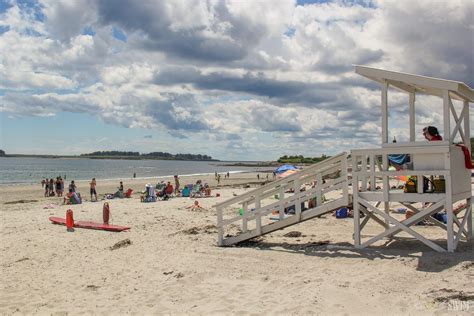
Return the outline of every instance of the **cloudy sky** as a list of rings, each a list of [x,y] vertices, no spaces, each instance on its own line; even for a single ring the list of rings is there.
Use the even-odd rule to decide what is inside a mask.
[[[460,81],[474,88],[474,1],[464,0],[304,1],[282,0],[239,1],[195,0],[62,0],[28,1],[0,0],[0,148],[9,153],[77,154],[99,150],[164,151],[174,153],[199,153],[225,160],[273,160],[284,154],[310,156],[329,155],[355,148],[373,147],[380,144],[380,93],[379,86],[355,74],[353,65],[357,64]],[[408,134],[407,95],[389,91],[390,137],[405,140]],[[441,99],[420,96],[417,100],[417,129],[429,124],[440,126]]]

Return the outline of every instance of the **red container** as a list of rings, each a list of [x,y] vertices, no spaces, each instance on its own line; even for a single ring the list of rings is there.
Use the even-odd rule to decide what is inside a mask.
[[[105,224],[109,224],[110,212],[109,204],[106,201],[103,206],[103,223]]]
[[[68,209],[66,213],[66,223],[67,231],[70,232],[74,231],[74,226],[73,211],[70,209]]]

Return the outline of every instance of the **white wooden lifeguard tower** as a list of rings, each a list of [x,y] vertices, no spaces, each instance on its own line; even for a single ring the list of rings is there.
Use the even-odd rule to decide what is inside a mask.
[[[463,234],[467,239],[472,238],[472,211],[471,170],[465,167],[465,158],[461,147],[454,145],[457,136],[466,147],[470,148],[469,102],[474,102],[474,91],[463,83],[459,82],[383,70],[361,66],[355,66],[356,73],[380,83],[382,92],[381,100],[382,110],[382,145],[380,149],[352,150],[352,177],[354,205],[354,240],[356,248],[363,248],[385,237],[390,237],[402,231],[406,232],[435,250],[453,252]],[[443,131],[444,141],[425,142],[415,142],[415,97],[417,93],[441,97],[442,103]],[[407,93],[409,97],[408,107],[409,135],[409,143],[391,143],[388,138],[388,90],[390,86]],[[426,238],[409,226],[427,220],[447,231],[447,249]],[[389,178],[402,175],[418,177],[416,193],[405,193],[400,190],[390,188]],[[412,162],[411,170],[389,171],[389,154],[410,154]],[[400,221],[389,215],[389,206],[392,201],[403,204],[416,214],[409,218]],[[384,228],[383,232],[363,242],[361,240],[361,231],[369,219],[374,220]],[[425,193],[423,177],[444,179],[444,190],[438,190],[432,193]],[[444,209],[446,211],[447,225],[430,216]],[[464,207],[456,210],[457,216],[453,211],[453,204],[464,200]],[[457,111],[453,103],[453,99],[461,101],[461,109]],[[360,223],[360,210],[368,216]],[[381,179],[381,188],[377,189],[377,179]],[[382,205],[381,209],[375,206]]]
[[[400,232],[405,232],[437,251],[454,251],[463,235],[466,239],[472,239],[472,214],[471,171],[465,168],[463,150],[453,143],[457,135],[469,149],[470,144],[469,103],[474,101],[474,91],[464,83],[382,70],[356,65],[356,73],[380,83],[382,87],[382,148],[351,150],[351,160],[345,152],[332,157],[285,178],[274,181],[252,191],[217,204],[218,245],[227,246],[284,228],[352,204],[354,208],[354,243],[356,248],[364,248],[384,238],[392,238]],[[443,105],[443,127],[444,141],[428,142],[415,142],[415,94],[420,93],[441,97]],[[388,92],[390,85],[409,94],[409,143],[389,143],[388,134]],[[415,176],[419,179],[426,177],[437,177],[444,180],[445,190],[432,193],[423,192],[423,181],[418,181],[416,193],[405,193],[401,190],[391,189],[390,179],[402,175]],[[437,243],[428,239],[411,227],[422,221],[429,221],[447,231],[447,248],[443,248]],[[410,154],[412,164],[408,170],[390,171],[388,160],[390,154]],[[400,202],[416,214],[403,220],[390,215],[389,211],[391,202]],[[361,231],[369,220],[373,220],[383,228],[382,232],[362,242]],[[430,216],[442,210],[447,211],[447,225]],[[458,113],[453,104],[453,99],[462,101],[462,109]],[[463,202],[463,206],[453,213],[453,204]],[[316,183],[312,187],[303,191],[302,186],[306,183]],[[350,177],[352,173],[353,203],[350,194]],[[284,213],[291,207],[295,211],[291,216]],[[328,200],[323,199],[324,194],[330,194],[332,198]],[[366,217],[361,221],[361,211]],[[240,208],[240,213],[235,211]]]

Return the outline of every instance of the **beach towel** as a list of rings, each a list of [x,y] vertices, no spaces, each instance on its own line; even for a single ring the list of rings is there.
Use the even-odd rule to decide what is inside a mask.
[[[472,164],[471,155],[468,148],[465,145],[461,144],[456,145],[462,148],[465,160],[465,167],[468,169],[473,169],[474,167]]]

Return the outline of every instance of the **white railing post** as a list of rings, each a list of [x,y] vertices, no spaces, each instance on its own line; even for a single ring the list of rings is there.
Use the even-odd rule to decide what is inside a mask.
[[[261,203],[260,198],[261,197],[257,196],[255,198],[255,211],[253,211],[257,214],[255,214],[256,224],[256,231],[259,236],[262,233],[261,226],[262,225],[260,208],[261,208]]]
[[[322,176],[319,172],[316,176],[316,190],[317,188],[316,195],[316,206],[322,205],[322,189],[323,181]]]
[[[285,194],[283,186],[281,186],[279,192],[279,219],[281,220],[283,219],[285,214],[284,213],[284,208],[285,210],[283,199],[284,201]]]
[[[342,158],[341,165],[341,177],[344,177],[345,180],[345,184],[342,189],[343,193],[343,196],[347,204],[348,202],[349,204],[349,196],[348,191],[349,187],[348,176],[348,162],[347,155],[346,155]]]
[[[243,212],[242,217],[243,215],[242,226],[242,230],[244,233],[247,232],[248,228],[248,221],[247,217],[248,209],[248,203],[246,202],[244,202],[242,206]]]
[[[223,209],[219,207],[217,207],[217,218],[218,236],[218,245],[221,246],[223,245],[223,237],[224,233],[223,222]]]
[[[471,240],[473,237],[473,219],[472,212],[473,214],[472,207],[472,197],[466,200],[466,207],[465,216],[468,216],[467,223],[467,240]]]
[[[354,228],[354,245],[356,248],[360,248],[361,243],[360,232],[360,214],[358,198],[359,189],[358,186],[358,177],[357,173],[354,173],[354,169],[352,175],[353,197],[353,206]]]
[[[361,164],[361,169],[362,173],[361,174],[362,178],[362,182],[361,187],[362,187],[362,191],[367,191],[367,181],[368,177],[367,172],[367,160],[368,156],[363,154]],[[372,187],[371,186],[371,191],[372,191],[376,188]]]
[[[389,189],[390,191],[389,176],[387,175],[383,175],[382,178],[383,193],[384,205],[384,211],[388,216],[390,207],[389,198]],[[382,159],[383,171],[388,171],[389,164],[388,161],[388,156],[387,154],[383,154]],[[385,224],[387,229],[389,226],[389,222],[386,218],[385,220]]]
[[[297,219],[301,219],[301,208],[300,197],[297,197],[295,201],[295,215],[299,218]],[[299,195],[300,191],[300,180],[299,178],[294,180],[294,193],[295,195]]]
[[[370,154],[369,159],[369,163],[370,185],[373,191],[375,191],[376,186],[375,167],[375,160],[374,162],[375,156],[376,155]]]

